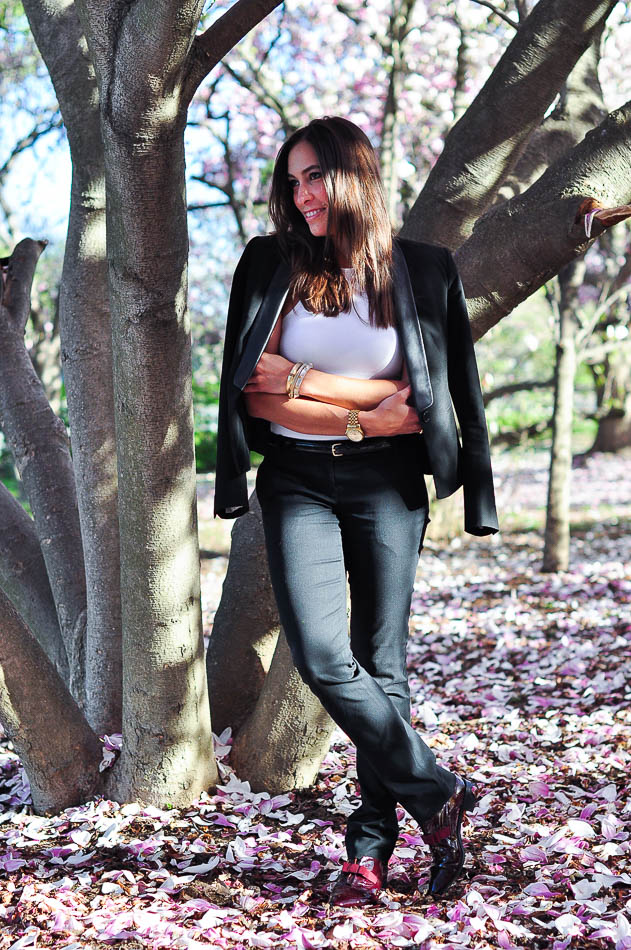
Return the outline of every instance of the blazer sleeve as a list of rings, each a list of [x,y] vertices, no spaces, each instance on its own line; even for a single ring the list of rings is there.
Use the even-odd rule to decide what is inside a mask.
[[[446,249],[448,260],[448,378],[450,392],[460,427],[462,443],[459,461],[460,475],[463,487],[465,532],[478,536],[496,533],[499,528],[496,507],[488,436],[482,396],[471,331],[463,288],[452,254]]]
[[[214,515],[224,518],[235,518],[249,511],[246,473],[250,469],[249,452],[245,431],[245,412],[241,392],[233,383],[234,367],[238,361],[245,313],[247,277],[251,264],[253,247],[257,239],[253,238],[247,245],[235,269],[231,288],[225,334],[219,400],[217,442],[217,458],[215,482]]]

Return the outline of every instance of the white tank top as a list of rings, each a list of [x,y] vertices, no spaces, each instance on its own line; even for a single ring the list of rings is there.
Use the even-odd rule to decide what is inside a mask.
[[[394,379],[401,376],[402,357],[396,328],[377,328],[370,325],[368,300],[365,293],[354,295],[350,311],[330,317],[310,312],[299,302],[283,319],[279,349],[281,355],[293,363],[300,361],[313,363],[314,368],[323,372],[361,379],[383,378]],[[311,440],[346,439],[346,435],[296,432],[272,421],[271,432],[291,438],[305,438]],[[347,277],[352,271],[345,270]]]

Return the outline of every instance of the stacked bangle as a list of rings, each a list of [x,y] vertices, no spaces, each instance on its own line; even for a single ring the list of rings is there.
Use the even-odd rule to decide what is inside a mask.
[[[291,398],[295,378],[298,371],[303,364],[300,362],[296,362],[292,367],[287,377],[286,384],[286,391],[287,395]]]
[[[286,390],[288,397],[294,399],[299,397],[300,388],[309,370],[313,368],[313,364],[305,362],[297,362],[292,368],[287,378],[286,386]]]

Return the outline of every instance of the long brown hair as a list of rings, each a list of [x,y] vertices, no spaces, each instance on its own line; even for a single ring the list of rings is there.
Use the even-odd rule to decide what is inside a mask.
[[[292,269],[289,298],[301,301],[309,311],[332,316],[350,310],[354,291],[365,291],[368,298],[371,324],[382,328],[395,325],[392,289],[392,233],[376,155],[368,138],[357,125],[344,118],[327,116],[313,121],[292,134],[282,146],[276,160],[272,180],[269,208],[279,241]],[[312,236],[306,221],[295,205],[288,177],[288,156],[293,147],[303,141],[308,142],[316,152],[328,200],[328,232],[325,238]],[[354,274],[352,287],[338,263],[336,251],[342,247]]]

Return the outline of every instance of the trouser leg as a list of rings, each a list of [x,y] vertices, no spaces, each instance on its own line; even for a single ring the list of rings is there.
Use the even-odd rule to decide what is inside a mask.
[[[402,718],[410,723],[410,696],[406,664],[406,651],[411,600],[418,559],[419,536],[427,516],[427,504],[421,508],[406,513],[402,523],[397,517],[385,525],[378,512],[362,513],[358,518],[347,514],[342,525],[344,552],[351,595],[351,649],[357,660],[387,694]],[[357,773],[362,803],[349,818],[346,834],[346,847],[350,857],[370,855],[387,862],[394,849],[398,835],[397,803],[366,755],[357,749]],[[374,520],[380,520],[379,537],[376,544]]]
[[[359,458],[335,460],[295,452],[278,463],[265,461],[265,477],[257,484],[263,515],[270,570],[280,616],[297,669],[335,721],[344,730],[381,779],[391,797],[405,806],[419,822],[435,814],[454,789],[454,777],[436,764],[434,754],[411,727],[390,696],[353,655],[347,630],[345,603],[345,574],[340,523],[346,535],[359,520],[375,520],[370,510],[377,504],[388,513],[388,527],[384,535],[378,518],[371,543],[372,551],[399,546],[400,538],[396,537],[396,521],[409,515],[409,496],[390,474],[391,459],[378,461],[376,452],[369,462]],[[348,500],[359,496],[363,499],[350,518]],[[396,588],[397,578],[389,578],[389,590]],[[415,526],[417,550],[421,530]]]
[[[410,452],[401,451],[386,459],[389,487],[379,484],[379,490],[355,496],[353,492],[346,492],[342,524],[345,559],[351,591],[351,645],[354,656],[387,694],[403,719],[410,722],[410,697],[406,663],[406,654],[411,600],[421,544],[428,519],[428,497]],[[346,842],[349,855],[372,855],[386,861],[394,849],[398,833],[396,810],[397,801],[383,783],[381,770],[375,770],[370,759],[357,750],[357,770],[362,802],[348,821]],[[447,772],[445,776],[451,784],[453,780]]]

